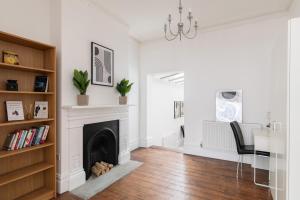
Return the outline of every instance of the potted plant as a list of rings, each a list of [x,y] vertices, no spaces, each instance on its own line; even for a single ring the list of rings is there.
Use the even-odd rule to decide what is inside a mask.
[[[83,71],[75,69],[74,71],[73,78],[73,83],[75,87],[79,90],[80,94],[80,95],[77,96],[77,101],[78,105],[88,105],[89,101],[89,96],[85,94],[90,83],[90,80],[88,80],[88,72],[86,71],[83,72]]]
[[[133,84],[134,83],[129,83],[129,80],[123,79],[119,84],[118,82],[116,88],[118,92],[119,92],[121,96],[119,98],[119,104],[124,105],[128,104],[127,103],[127,98],[126,94],[129,93]]]

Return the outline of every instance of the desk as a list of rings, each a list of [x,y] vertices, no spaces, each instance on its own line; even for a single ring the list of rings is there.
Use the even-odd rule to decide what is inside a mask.
[[[271,141],[273,134],[273,133],[270,128],[262,128],[260,129],[253,129],[254,143],[254,150],[256,151],[260,151],[271,152]]]
[[[275,135],[275,133],[269,128],[263,128],[259,129],[253,129],[254,143],[254,157],[253,161],[254,175],[254,183],[259,186],[271,188],[273,188],[269,185],[261,184],[256,182],[256,153],[257,151],[261,151],[273,153],[277,154],[276,153],[272,147],[272,145],[271,145],[274,139]],[[269,182],[270,180],[270,167],[269,169]]]

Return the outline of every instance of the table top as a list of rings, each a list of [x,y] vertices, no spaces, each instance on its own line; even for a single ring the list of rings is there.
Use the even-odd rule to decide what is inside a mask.
[[[273,133],[270,128],[262,128],[258,129],[253,129],[254,141],[254,146],[255,150],[260,151],[272,152],[271,151],[271,141],[274,134]]]

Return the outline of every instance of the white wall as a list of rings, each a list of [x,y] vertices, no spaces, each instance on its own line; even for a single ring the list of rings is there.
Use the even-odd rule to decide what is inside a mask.
[[[63,105],[75,105],[78,92],[72,83],[73,70],[77,68],[88,71],[91,75],[91,50],[90,43],[95,42],[110,48],[114,50],[115,55],[114,60],[114,65],[115,83],[128,76],[128,44],[129,40],[127,27],[112,19],[97,7],[96,5],[85,0],[62,0],[62,7],[62,65],[61,69],[62,79],[62,88],[61,99]],[[114,88],[92,85],[87,89],[87,94],[90,95],[90,104],[118,104],[118,94]]]
[[[229,26],[214,30],[200,33],[196,39],[191,40],[168,42],[164,40],[153,41],[143,44],[141,48],[141,118],[142,123],[141,132],[142,140],[148,139],[147,134],[150,128],[146,125],[147,117],[147,92],[145,89],[147,84],[146,79],[147,74],[168,71],[185,71],[185,125],[186,135],[185,144],[199,149],[202,137],[202,120],[215,120],[215,94],[218,89],[243,89],[243,121],[246,123],[266,123],[266,115],[270,109],[270,91],[273,48],[278,41],[283,42],[287,39],[282,34],[282,30],[285,30],[287,18],[284,16],[276,16],[260,20],[254,20],[238,26]],[[278,59],[283,61],[287,58],[283,55],[279,55]]]
[[[181,85],[176,85],[159,79],[154,76],[149,76],[148,81],[149,79],[149,84],[147,89],[149,93],[148,94],[148,101],[149,111],[148,115],[149,135],[151,139],[153,145],[163,146],[163,139],[169,136],[170,137],[180,138],[180,127],[184,122],[184,117],[174,119],[174,101],[184,101],[184,87]],[[176,146],[174,143],[174,147]]]
[[[300,17],[300,0],[293,0],[293,1],[290,8],[290,12],[291,18],[293,18]]]
[[[288,25],[287,20],[278,33],[278,37],[279,35],[284,40],[278,40],[274,43],[271,57],[271,61],[272,69],[270,73],[271,78],[270,93],[271,91],[270,101],[271,121],[276,121],[281,123],[281,130],[276,131],[276,135],[278,143],[271,143],[273,149],[279,149],[277,152],[277,160],[275,154],[271,154],[270,170],[271,168],[271,175],[270,179],[271,185],[276,186],[276,172],[277,174],[277,187],[283,189],[277,190],[272,189],[273,198],[279,200],[284,200],[286,195],[286,176],[287,166],[286,168],[287,154],[286,150],[287,142],[287,70],[287,52],[288,30]]]
[[[131,82],[134,82],[134,86],[133,86],[131,91],[128,96],[128,103],[133,106],[129,106],[129,136],[130,150],[133,150],[139,147],[139,87],[139,72],[140,62],[139,58],[140,50],[139,48],[140,44],[135,40],[130,38],[129,41],[128,49],[129,57],[129,73],[128,77]]]
[[[1,17],[0,18],[0,26],[2,31],[14,34],[47,43],[53,44],[53,39],[52,41],[50,32],[51,28],[50,21],[51,23],[51,17],[50,6],[51,0],[42,0],[44,1],[36,0],[28,0],[24,1],[14,0],[10,0],[8,1],[1,1],[0,12]]]
[[[299,133],[300,129],[299,119],[300,117],[300,103],[299,105],[300,97],[300,91],[299,93],[300,83],[299,77],[300,75],[300,67],[299,69],[300,61],[299,57],[300,47],[300,18],[290,20],[289,47],[289,100],[289,110],[288,114],[289,120],[289,126],[288,149],[288,185],[288,200],[295,200],[299,199],[299,186],[300,172],[299,174],[300,162],[299,155],[300,149],[299,145],[300,141],[300,137]]]

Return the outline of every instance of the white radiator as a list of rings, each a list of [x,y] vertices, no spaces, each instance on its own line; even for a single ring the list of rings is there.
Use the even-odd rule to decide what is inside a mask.
[[[212,121],[203,121],[203,134],[202,147],[208,149],[223,151],[230,152],[236,152],[236,145],[233,133],[229,123],[220,122]],[[240,124],[241,129],[243,133],[245,144],[249,144],[249,145],[253,144],[253,138],[252,129],[255,128],[261,128],[262,124]]]

